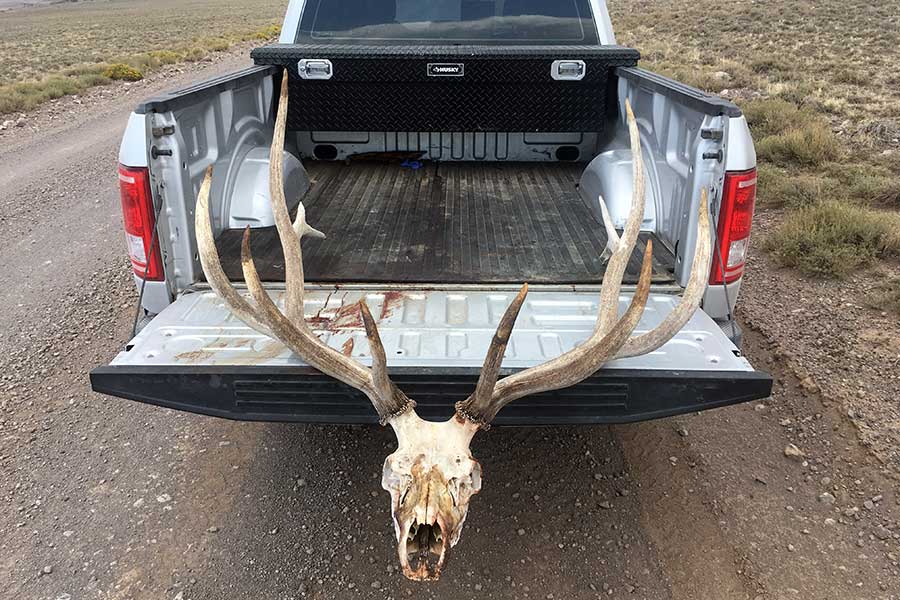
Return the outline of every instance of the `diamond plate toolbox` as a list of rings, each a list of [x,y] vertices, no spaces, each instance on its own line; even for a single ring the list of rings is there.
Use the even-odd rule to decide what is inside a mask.
[[[607,119],[607,104],[614,67],[636,66],[640,54],[635,50],[617,46],[378,46],[278,44],[253,50],[251,55],[257,65],[278,65],[289,71],[291,102],[287,127],[294,131],[418,131],[441,132],[601,132]],[[302,60],[329,60],[332,70],[329,79],[302,79],[297,67]],[[577,80],[554,80],[553,64],[561,60],[584,61],[584,76]]]

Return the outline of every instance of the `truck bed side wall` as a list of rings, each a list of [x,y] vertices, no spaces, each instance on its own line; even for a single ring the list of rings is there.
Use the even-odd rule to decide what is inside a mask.
[[[652,193],[653,220],[645,221],[644,228],[652,228],[675,252],[678,283],[685,286],[690,271],[696,239],[696,222],[701,190],[708,187],[713,224],[717,223],[725,174],[727,170],[747,170],[755,167],[756,158],[748,128],[739,108],[733,103],[640,68],[617,68],[620,103],[627,97],[633,106],[642,134],[648,180],[648,205]],[[702,308],[715,319],[726,319],[733,311],[740,286],[740,280],[727,288],[720,286],[708,289]],[[618,202],[611,202],[613,215],[624,220],[629,200],[620,198]],[[626,148],[624,121],[614,144]],[[630,191],[630,183],[617,183],[617,189]]]
[[[215,173],[213,197],[228,199],[235,184],[237,171],[246,156],[255,148],[269,146],[271,139],[271,113],[274,86],[270,68],[253,67],[145,102],[138,107],[134,118],[142,118],[149,132],[147,153],[155,204],[164,206],[158,226],[165,267],[167,289],[170,297],[176,295],[197,281],[201,272],[196,249],[193,220],[196,195],[207,167],[214,164]],[[214,231],[220,230],[228,216],[229,207],[221,204],[212,207]],[[145,301],[145,308],[154,314],[161,310],[159,293]]]

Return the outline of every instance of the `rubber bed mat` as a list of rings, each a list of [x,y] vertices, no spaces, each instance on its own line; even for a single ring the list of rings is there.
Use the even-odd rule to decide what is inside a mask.
[[[477,283],[600,283],[605,271],[605,232],[579,196],[577,185],[585,165],[570,163],[504,163],[424,162],[419,169],[372,161],[333,162],[306,161],[312,185],[304,198],[309,223],[327,234],[326,240],[304,239],[303,249],[306,280],[318,282]],[[284,281],[284,261],[275,228],[253,229],[252,250],[262,280],[271,282]],[[639,238],[624,279],[626,283],[636,283],[647,239],[654,240],[653,282],[657,284],[674,282],[674,254],[651,233],[644,233]],[[241,230],[225,230],[216,241],[226,274],[235,282],[243,279],[240,263]]]

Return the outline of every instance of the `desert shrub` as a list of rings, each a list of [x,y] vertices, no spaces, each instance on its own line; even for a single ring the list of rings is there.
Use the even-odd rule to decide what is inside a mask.
[[[783,133],[765,137],[757,143],[757,153],[760,158],[781,165],[788,166],[797,165],[807,167],[816,167],[828,161],[836,160],[840,156],[841,146],[831,130],[825,123],[813,122],[801,127],[788,129]]]
[[[844,68],[837,71],[834,76],[835,81],[846,84],[862,86],[867,84],[869,81],[869,75],[857,67],[852,69]]]
[[[676,80],[692,87],[707,91],[718,91],[727,87],[727,84],[715,78],[712,73],[704,70],[696,69],[672,69],[668,72],[672,73],[671,77]]]
[[[110,83],[111,80],[101,72],[95,73],[87,73],[78,77],[78,80],[81,85],[82,89],[84,89],[95,86]]]
[[[792,104],[805,107],[815,103],[816,88],[811,84],[806,82],[786,81],[779,88],[776,94],[774,94],[777,98]]]
[[[184,60],[190,62],[194,62],[199,61],[205,58],[208,54],[207,50],[203,48],[195,46],[187,49],[184,54]]]
[[[771,55],[772,56],[759,57],[750,61],[749,68],[755,73],[769,76],[773,73],[778,73],[791,72],[795,70],[796,65],[787,59],[783,57]]]
[[[73,94],[82,90],[84,86],[76,79],[66,77],[54,76],[44,81],[40,87],[42,95],[49,99],[56,99],[64,96],[68,94]]]
[[[880,190],[872,199],[872,203],[877,205],[896,209],[900,209],[900,182],[893,180]]]
[[[829,198],[838,188],[838,182],[831,178],[817,175],[789,173],[776,169],[767,165],[761,165],[758,174],[758,201],[761,206],[799,208],[809,206]]]
[[[107,65],[102,63],[89,64],[85,63],[86,64],[79,64],[68,67],[62,70],[59,74],[69,77],[81,77],[87,75],[102,75]]]
[[[104,70],[103,75],[107,78],[112,80],[133,81],[138,81],[143,79],[143,73],[135,67],[122,63],[116,63],[110,65]]]
[[[143,73],[159,66],[159,62],[149,53],[141,53],[122,58],[117,58],[111,61],[114,63],[122,63],[135,69]]]
[[[176,52],[169,50],[159,50],[147,53],[161,65],[173,64],[182,61],[182,55]]]
[[[840,115],[846,113],[851,103],[846,98],[840,97],[828,97],[816,102],[817,106],[824,112],[835,115]]]
[[[831,163],[825,167],[826,172],[832,177],[838,180],[850,197],[864,201],[871,204],[890,207],[900,207],[900,179],[888,168],[882,165],[866,163],[862,164],[848,163]]]
[[[708,68],[690,68],[683,65],[666,60],[654,61],[643,56],[641,63],[643,67],[659,74],[696,88],[716,93],[732,85],[714,77],[714,70]]]
[[[815,114],[808,110],[800,108],[797,104],[778,98],[769,98],[750,101],[742,104],[741,108],[756,139],[760,140],[769,136],[782,134],[791,129],[804,128],[820,120]]]
[[[779,206],[782,204],[778,191],[787,176],[783,171],[768,165],[758,165],[757,192],[757,206]]]
[[[860,268],[868,266],[878,257],[900,254],[900,219],[895,215],[872,210],[855,204],[831,200],[800,209],[789,214],[779,228],[765,240],[765,245],[781,265],[798,268],[806,274],[842,277]]]
[[[278,37],[281,30],[281,26],[277,24],[273,24],[258,30],[249,35],[246,39],[254,39],[265,40]]]
[[[218,37],[216,38],[206,38],[201,41],[202,46],[210,51],[217,52],[227,50],[231,44],[227,39]]]
[[[81,92],[96,78],[102,76],[90,74],[76,77],[70,77],[59,75],[55,75],[36,82],[23,82],[0,86],[0,114],[10,113],[19,111],[30,110],[44,102],[64,96]]]
[[[860,173],[849,182],[849,192],[853,197],[869,202],[887,204],[895,203],[900,183],[894,178],[876,174],[872,174]]]

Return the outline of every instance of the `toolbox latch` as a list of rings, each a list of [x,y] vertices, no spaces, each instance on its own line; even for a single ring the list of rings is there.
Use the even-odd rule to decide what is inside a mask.
[[[298,63],[298,70],[299,76],[303,79],[309,79],[324,80],[331,79],[333,75],[333,69],[331,61],[327,59],[301,59]]]
[[[555,80],[582,80],[586,73],[586,63],[582,60],[555,60],[551,66],[551,77]]]

